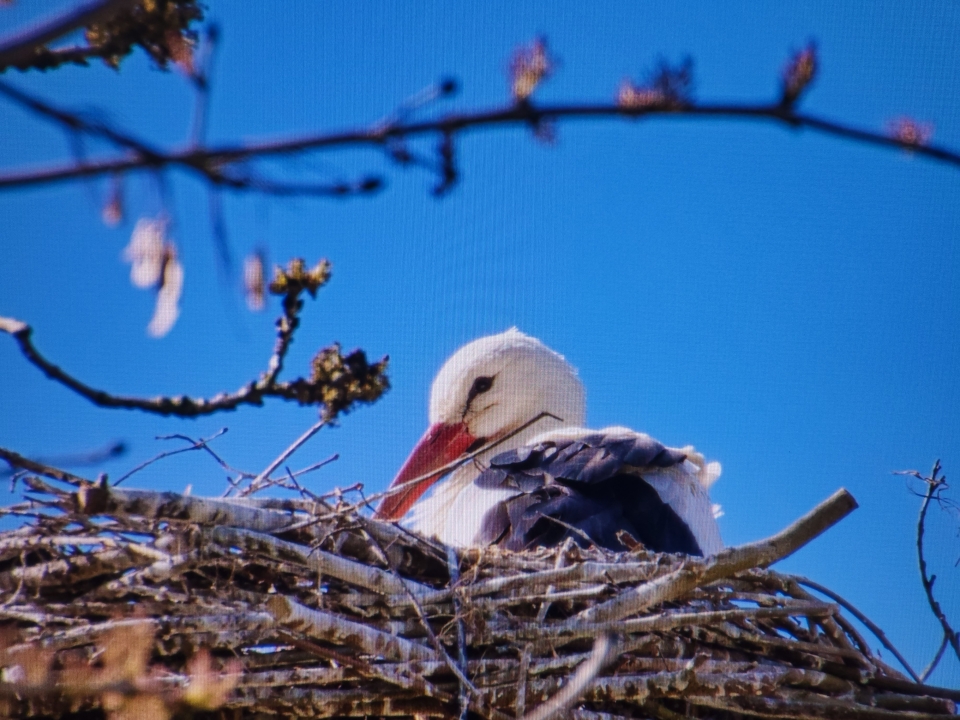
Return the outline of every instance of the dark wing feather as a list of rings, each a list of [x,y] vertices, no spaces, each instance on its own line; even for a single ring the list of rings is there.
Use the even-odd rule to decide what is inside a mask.
[[[515,490],[518,494],[499,503],[485,515],[477,541],[482,544],[496,544],[511,550],[557,545],[569,536],[583,547],[588,538],[598,546],[617,551],[626,549],[617,536],[622,529],[653,551],[703,555],[690,529],[660,497],[654,488],[637,475],[622,472],[624,466],[663,468],[678,464],[685,459],[684,453],[669,449],[643,434],[609,435],[598,433],[572,440],[550,441],[497,455],[475,482],[481,487]]]

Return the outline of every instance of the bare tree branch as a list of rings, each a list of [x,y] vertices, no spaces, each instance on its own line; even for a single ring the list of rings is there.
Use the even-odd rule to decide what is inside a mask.
[[[712,119],[737,119],[772,122],[796,129],[806,128],[821,133],[886,148],[905,150],[917,155],[960,167],[960,152],[951,149],[852,126],[795,110],[792,105],[774,104],[659,105],[625,106],[619,103],[539,105],[526,102],[505,107],[451,115],[425,121],[373,126],[365,129],[238,145],[177,150],[150,157],[141,156],[110,158],[37,170],[0,174],[0,190],[12,189],[139,170],[173,167],[200,174],[213,183],[233,190],[285,195],[342,195],[379,189],[381,180],[372,178],[355,185],[337,184],[332,186],[286,185],[267,182],[230,172],[230,168],[243,161],[280,155],[287,156],[336,148],[365,147],[388,150],[392,142],[429,135],[438,135],[444,139],[441,145],[441,191],[445,191],[456,178],[452,152],[452,137],[468,130],[497,128],[506,126],[535,127],[546,122],[579,119],[634,119],[655,117],[665,120],[689,118]]]
[[[960,658],[960,641],[956,632],[949,623],[943,610],[934,595],[933,588],[936,579],[936,575],[928,575],[926,560],[924,554],[924,540],[926,515],[931,499],[938,495],[946,485],[946,477],[940,475],[941,466],[938,458],[934,464],[929,477],[923,479],[927,484],[927,489],[919,513],[917,525],[917,538],[916,542],[919,568],[922,583],[928,602],[933,613],[942,626],[944,633],[959,660]]]
[[[339,197],[374,193],[383,188],[384,180],[372,174],[355,180],[320,183],[296,183],[275,181],[253,172],[242,163],[235,163],[229,168],[217,162],[201,162],[189,166],[214,187],[226,187],[238,190],[249,190],[265,195],[280,197]],[[30,94],[6,82],[0,81],[0,94],[37,115],[59,125],[69,132],[101,139],[132,153],[129,158],[140,163],[141,169],[158,169],[170,164],[163,150],[154,147],[148,142],[116,128],[102,120],[86,117],[80,113],[68,110]],[[196,128],[190,147],[199,149],[200,130]],[[204,115],[205,100],[199,100],[197,115]],[[209,90],[201,88],[199,98],[206,98]],[[85,167],[89,164],[85,161],[77,163],[76,167]],[[208,89],[209,83],[204,81],[203,87]]]
[[[133,4],[133,0],[97,0],[80,6],[35,28],[0,41],[0,73],[6,68],[27,62],[37,51],[53,41],[81,28],[106,20],[128,6]]]
[[[257,383],[250,383],[234,393],[223,393],[208,399],[181,396],[175,397],[144,398],[116,395],[92,387],[75,378],[44,358],[34,346],[31,339],[32,328],[25,323],[7,318],[0,318],[0,329],[9,333],[17,343],[24,357],[51,379],[65,386],[100,407],[111,408],[133,409],[165,415],[175,415],[185,417],[196,417],[220,411],[233,410],[242,405],[262,405],[264,398],[272,396],[293,400],[297,399],[298,388],[296,383],[278,383],[272,386],[262,386]]]
[[[283,315],[277,322],[277,341],[266,372],[234,393],[222,393],[208,399],[182,396],[145,398],[115,395],[92,387],[75,378],[45,358],[32,343],[32,328],[24,322],[11,318],[0,317],[0,331],[12,336],[26,359],[51,379],[63,385],[101,407],[139,410],[157,414],[193,417],[233,410],[242,405],[262,405],[265,398],[276,397],[306,405],[320,405],[325,422],[334,421],[339,414],[349,412],[355,404],[373,402],[390,387],[385,372],[388,358],[370,364],[362,350],[356,350],[343,356],[337,343],[318,351],[311,364],[311,377],[281,382],[277,379],[299,323],[303,302],[300,298],[304,291],[315,297],[317,290],[330,279],[329,263],[322,261],[309,270],[301,259],[295,259],[284,269],[276,268],[277,275],[270,287],[271,293],[283,296]]]
[[[120,148],[132,150],[145,158],[159,158],[163,152],[151,147],[144,141],[112,127],[105,122],[83,117],[79,114],[58,107],[21,90],[6,82],[0,80],[0,93],[8,99],[21,105],[32,112],[61,126],[68,130],[100,138],[109,142]]]

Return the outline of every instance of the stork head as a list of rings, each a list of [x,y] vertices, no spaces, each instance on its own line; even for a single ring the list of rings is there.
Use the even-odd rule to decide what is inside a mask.
[[[398,473],[391,486],[399,489],[382,500],[376,511],[378,519],[399,519],[446,472],[445,468],[467,452],[476,450],[517,432],[509,441],[495,448],[499,452],[518,447],[534,436],[557,427],[583,425],[585,412],[584,389],[573,368],[562,356],[546,347],[543,343],[513,328],[503,333],[478,339],[464,346],[448,359],[434,380],[431,392],[429,416],[430,426]],[[546,416],[519,432],[520,428],[546,412],[555,417]]]

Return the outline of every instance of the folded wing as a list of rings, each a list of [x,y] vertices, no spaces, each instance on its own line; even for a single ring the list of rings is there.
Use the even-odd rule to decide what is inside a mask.
[[[703,472],[702,457],[685,448],[680,450],[668,448],[647,435],[619,428],[603,431],[562,430],[542,437],[536,442],[496,456],[475,482],[482,489],[516,492],[492,507],[484,516],[476,543],[486,545],[495,544],[513,550],[556,545],[568,536],[583,546],[592,543],[613,551],[626,550],[625,533],[652,551],[700,555],[716,553],[722,546],[708,494],[700,481]]]

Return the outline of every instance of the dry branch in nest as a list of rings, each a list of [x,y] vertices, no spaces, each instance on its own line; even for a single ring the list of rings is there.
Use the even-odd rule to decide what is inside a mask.
[[[491,548],[454,552],[396,527],[357,515],[352,507],[321,500],[246,498],[209,499],[96,484],[69,477],[64,490],[35,477],[27,477],[28,499],[5,512],[30,517],[28,525],[0,533],[0,614],[6,627],[0,656],[0,712],[6,716],[71,718],[120,717],[333,717],[612,718],[720,717],[886,719],[953,715],[960,692],[914,683],[879,660],[836,606],[808,594],[794,578],[765,569],[824,531],[856,507],[851,495],[842,490],[778,535],[704,559],[637,551],[615,554],[573,545],[515,554]]]

